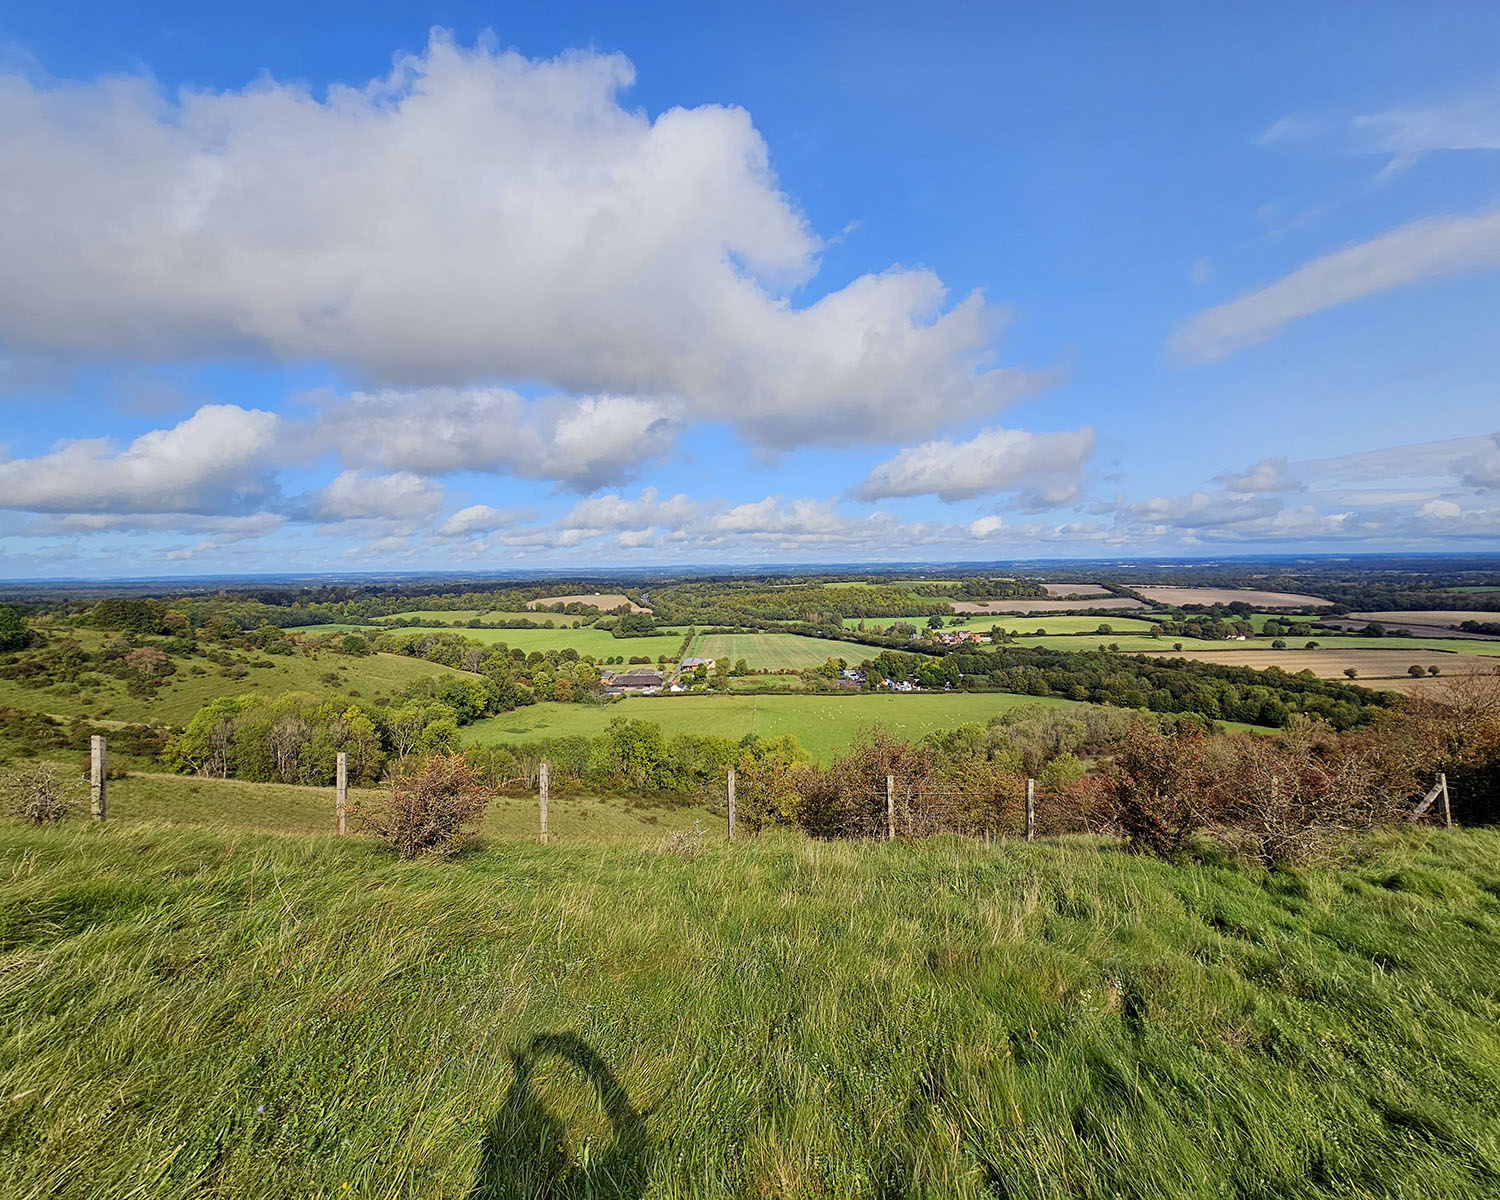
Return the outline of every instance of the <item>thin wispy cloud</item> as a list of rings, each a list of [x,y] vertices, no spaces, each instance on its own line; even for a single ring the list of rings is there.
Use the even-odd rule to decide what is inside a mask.
[[[1167,344],[1172,357],[1185,365],[1211,362],[1274,337],[1292,323],[1325,310],[1431,278],[1470,270],[1491,269],[1500,264],[1500,210],[1469,216],[1450,215],[1416,220],[1379,236],[1313,260],[1277,281],[1197,314],[1177,329]]]

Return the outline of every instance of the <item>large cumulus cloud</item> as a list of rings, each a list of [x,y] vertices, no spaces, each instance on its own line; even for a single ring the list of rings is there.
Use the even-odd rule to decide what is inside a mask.
[[[891,268],[796,305],[792,293],[815,276],[820,242],[771,174],[767,146],[743,109],[713,105],[649,115],[620,101],[634,71],[621,55],[573,53],[542,62],[484,45],[467,49],[440,35],[381,79],[320,93],[267,79],[237,91],[168,94],[143,77],[42,85],[18,76],[0,77],[0,160],[7,164],[0,235],[0,353],[65,361],[117,357],[174,360],[248,354],[275,360],[332,362],[363,387],[455,387],[524,379],[577,395],[676,397],[690,414],[727,420],[766,445],[839,444],[929,436],[946,420],[989,413],[1044,380],[990,361],[1000,316],[975,293],[950,305],[941,281],[929,271]]]

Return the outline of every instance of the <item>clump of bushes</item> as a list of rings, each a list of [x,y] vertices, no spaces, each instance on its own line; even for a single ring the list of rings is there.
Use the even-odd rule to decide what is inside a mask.
[[[0,802],[11,815],[37,826],[57,823],[70,815],[77,806],[77,802],[65,793],[59,783],[55,767],[45,764],[38,764],[21,769],[0,782]]]
[[[1181,857],[1198,837],[1207,837],[1240,857],[1268,866],[1295,864],[1334,853],[1352,833],[1395,819],[1417,790],[1420,758],[1406,741],[1380,732],[1339,735],[1320,723],[1297,718],[1280,737],[1238,735],[1208,740],[1189,730],[1163,731],[1140,721],[1130,726],[1104,776],[1115,825],[1133,848],[1168,858]]]
[[[395,777],[387,804],[361,814],[364,829],[394,847],[399,858],[410,859],[426,853],[448,858],[477,836],[478,826],[492,794],[473,766],[461,754],[440,754],[427,758],[416,770]]]

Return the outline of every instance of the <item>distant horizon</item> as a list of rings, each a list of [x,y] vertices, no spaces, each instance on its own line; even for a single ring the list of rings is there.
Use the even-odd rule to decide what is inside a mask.
[[[681,575],[852,574],[909,573],[927,570],[968,570],[983,573],[1011,568],[1041,574],[1050,569],[1074,573],[1094,569],[1122,572],[1138,565],[1145,569],[1180,568],[1187,570],[1212,567],[1351,562],[1431,563],[1436,568],[1459,561],[1467,570],[1500,576],[1500,551],[1395,552],[1372,552],[1325,554],[1295,552],[1236,555],[1113,556],[1100,558],[1012,559],[937,561],[732,563],[692,565],[678,563],[649,565],[447,570],[373,570],[338,572],[270,572],[101,577],[43,577],[27,579],[0,579],[0,598],[11,593],[5,589],[138,587],[230,584],[326,586],[386,581],[427,581],[544,580],[558,578],[626,579]]]

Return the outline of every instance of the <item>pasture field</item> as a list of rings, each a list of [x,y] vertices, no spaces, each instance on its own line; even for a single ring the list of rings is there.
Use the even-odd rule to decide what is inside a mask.
[[[377,619],[376,624],[389,624],[403,619],[439,622],[448,625],[462,625],[470,620],[477,619],[490,622],[525,617],[534,620],[538,619],[534,614],[510,611],[492,610],[427,610],[420,609],[405,611]],[[563,614],[547,614],[544,619],[552,621],[555,627],[575,627],[588,618]]]
[[[73,822],[55,829],[0,828],[11,868],[0,875],[0,939],[6,948],[6,1002],[0,1009],[0,1193],[17,1197],[563,1197],[926,1196],[970,1200],[1102,1197],[1493,1198],[1500,1167],[1494,1106],[1500,1083],[1494,963],[1500,959],[1500,832],[1400,830],[1376,836],[1348,866],[1271,873],[1219,863],[1167,864],[1094,841],[825,843],[775,836],[674,854],[655,841],[632,845],[489,843],[445,862],[400,862],[368,840]]]
[[[133,770],[108,784],[108,824],[125,827],[146,823],[212,827],[223,830],[294,834],[333,834],[335,827],[334,793],[331,788],[240,781]],[[549,837],[601,841],[655,839],[673,829],[690,829],[696,820],[708,828],[717,828],[721,820],[701,808],[685,804],[652,805],[611,796],[595,796],[553,786],[549,804]],[[535,838],[539,827],[535,794],[519,797],[499,795],[491,802],[479,830],[487,839]],[[350,788],[350,829],[358,833],[360,804],[380,803],[388,794],[385,788]],[[79,763],[79,771],[63,778],[75,800],[87,811],[86,752],[67,760]]]
[[[1268,621],[1281,621],[1289,619],[1287,614],[1281,614],[1261,612],[1251,613],[1248,618],[1234,618],[1237,620],[1242,619],[1249,619],[1255,631],[1260,632]],[[1309,616],[1299,616],[1291,616],[1291,620],[1303,623],[1309,623],[1320,618]]]
[[[510,613],[497,613],[486,610],[438,610],[416,609],[400,612],[378,620],[383,621],[393,621],[403,619],[412,619],[441,621],[448,624],[458,624],[468,620],[484,616],[503,617],[522,615]]]
[[[529,654],[535,651],[574,649],[580,656],[591,654],[599,658],[622,655],[627,659],[632,656],[648,656],[653,662],[663,653],[674,660],[687,632],[686,628],[662,634],[631,638],[615,638],[610,631],[586,626],[552,629],[456,629],[452,631],[472,640],[490,644],[502,643],[512,649],[520,649]],[[423,636],[423,630],[394,630],[391,635],[398,638]]]
[[[359,624],[344,622],[335,622],[316,625],[304,625],[284,627],[283,632],[291,634],[300,634],[317,635],[340,632],[377,633],[381,631],[381,627],[373,623],[369,624]]]
[[[762,691],[766,689],[789,692],[807,691],[807,685],[800,674],[790,675],[773,675],[731,677],[729,684],[729,692],[741,692]]]
[[[820,666],[829,658],[844,658],[853,664],[873,655],[870,648],[837,641],[790,634],[767,633],[763,634],[705,634],[695,639],[688,655],[728,662],[731,667],[737,659],[744,658],[750,670],[796,670]]]
[[[1500,586],[1492,585],[1463,585],[1443,588],[1438,590],[1462,594],[1489,594],[1500,593]]]
[[[595,607],[604,610],[611,610],[627,604],[631,612],[638,613],[652,611],[636,604],[622,593],[589,593],[552,596],[540,598],[527,603],[529,608],[558,604],[576,604]]]
[[[984,725],[990,716],[1028,703],[1053,707],[1075,707],[1071,701],[996,693],[871,694],[707,695],[629,697],[607,705],[539,703],[475,723],[461,731],[467,744],[515,744],[576,734],[599,735],[615,717],[658,723],[667,736],[679,733],[707,734],[739,739],[750,733],[769,738],[793,733],[817,761],[828,761],[844,750],[861,732],[878,724],[902,739],[915,740],[932,731],[967,724]]]
[[[952,601],[955,613],[1011,614],[1030,615],[1065,613],[1074,609],[1097,610],[1140,610],[1148,606],[1137,600],[1112,596],[1098,598],[1074,600],[1048,600],[1032,599],[977,601]]]
[[[1056,634],[1093,633],[1101,623],[1109,624],[1115,632],[1125,633],[1149,631],[1152,621],[1133,617],[1103,614],[1095,616],[1020,617],[1004,615],[987,615],[975,616],[956,624],[950,623],[953,618],[945,618],[944,630],[972,630],[987,632],[996,625],[1012,633],[1034,634],[1040,629]],[[863,618],[868,632],[904,621],[900,618]],[[922,631],[926,630],[925,618],[906,618],[905,623],[914,624]],[[861,618],[847,618],[842,622],[846,628],[857,630]]]
[[[236,696],[251,693],[270,698],[289,692],[307,692],[319,697],[357,694],[366,699],[392,694],[417,678],[464,672],[422,660],[384,653],[353,657],[339,654],[251,655],[249,672],[239,679],[225,676],[219,666],[195,656],[176,656],[177,671],[162,684],[154,697],[129,696],[124,681],[101,674],[96,685],[84,686],[64,683],[42,688],[28,686],[17,680],[0,679],[0,705],[33,710],[68,718],[79,715],[119,722],[160,722],[183,726],[205,702],[220,696]],[[104,637],[92,630],[69,630],[91,651]],[[195,665],[205,672],[199,676],[190,672]]]
[[[1284,608],[1298,608],[1310,606],[1331,606],[1331,602],[1318,597],[1300,594],[1249,589],[1144,585],[1130,585],[1132,590],[1158,604],[1178,606],[1188,604],[1210,605],[1243,602],[1255,607]]]
[[[1419,610],[1415,611],[1382,611],[1349,613],[1347,619],[1373,621],[1383,623],[1403,623],[1421,625],[1458,627],[1463,621],[1500,621],[1500,612],[1477,610]]]

